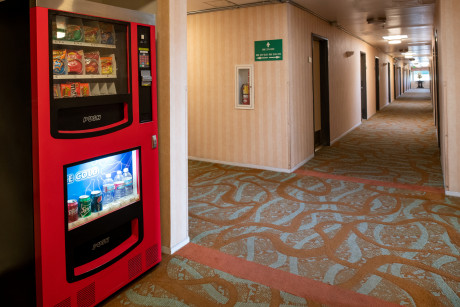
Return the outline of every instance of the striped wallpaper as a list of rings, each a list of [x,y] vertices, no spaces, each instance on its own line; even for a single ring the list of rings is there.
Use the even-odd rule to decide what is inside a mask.
[[[376,56],[380,58],[380,108],[388,103],[387,70],[383,63],[393,62],[387,55],[306,12],[289,4],[275,4],[256,7],[192,15],[188,16],[188,53],[189,157],[194,158],[289,170],[314,155],[312,66],[308,59],[312,52],[311,43],[312,32],[329,39],[329,71],[331,142],[339,138],[361,122],[360,91],[360,50],[367,54],[368,118],[375,113],[375,87],[374,60]],[[255,90],[256,98],[254,111],[234,109],[234,98],[235,66],[239,64],[253,64],[255,72]],[[254,40],[283,39],[284,61],[254,62]],[[345,51],[355,51],[353,56],[345,58]]]
[[[272,39],[287,39],[286,5],[280,4],[194,15],[188,16],[188,54],[189,156],[207,159],[280,168],[288,168],[287,88],[287,61],[254,62],[254,41]],[[254,83],[256,100],[254,110],[235,109],[235,65],[254,64]]]

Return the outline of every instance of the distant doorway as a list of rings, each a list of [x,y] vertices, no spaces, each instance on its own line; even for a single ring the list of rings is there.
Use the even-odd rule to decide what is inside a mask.
[[[375,60],[375,84],[376,102],[376,111],[379,111],[380,109],[380,87],[379,85],[380,81],[379,62],[379,58],[376,57]]]
[[[314,138],[314,142],[315,150],[320,148],[323,146],[330,146],[330,130],[329,107],[329,85],[328,62],[328,40],[320,36],[312,34],[312,39],[313,89],[313,110]]]
[[[363,51],[360,54],[360,68],[361,74],[360,72],[361,78],[361,114],[362,119],[367,119],[367,90],[366,69],[366,55]]]
[[[394,99],[398,98],[397,97],[397,95],[396,88],[397,90],[396,81],[396,64],[393,64],[393,76],[394,74],[393,83],[393,91]]]
[[[434,54],[435,68],[435,77],[434,75],[435,83],[435,87],[436,95],[434,96],[436,100],[435,105],[435,112],[436,116],[435,116],[437,131],[438,146],[441,150],[442,152],[441,144],[441,140],[440,119],[440,111],[439,90],[439,71],[438,52],[438,33],[436,29],[435,34]]]
[[[387,65],[388,74],[387,72],[388,89],[388,103],[391,103],[391,83],[390,79],[391,75],[391,67],[389,62]]]

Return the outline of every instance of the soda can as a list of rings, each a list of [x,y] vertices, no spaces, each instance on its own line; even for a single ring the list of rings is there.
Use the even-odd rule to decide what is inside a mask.
[[[67,205],[68,203],[68,221],[69,223],[74,222],[78,220],[78,204],[77,200],[73,199],[69,200],[68,199]]]
[[[98,190],[96,191],[92,191],[91,194],[91,211],[94,212],[98,212],[103,210],[102,199],[102,192]]]
[[[87,195],[83,195],[79,197],[78,205],[78,209],[79,217],[87,217],[91,215],[91,200],[90,196]]]

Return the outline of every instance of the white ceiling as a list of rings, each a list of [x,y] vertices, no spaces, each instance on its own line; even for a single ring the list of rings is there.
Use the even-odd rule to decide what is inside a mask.
[[[431,54],[431,44],[434,14],[434,4],[436,0],[295,0],[296,3],[343,28],[384,51],[394,57],[402,58],[401,51],[408,50],[414,54],[415,62],[427,62]],[[278,3],[287,1],[233,0],[188,0],[188,12],[207,10],[226,7],[233,8],[243,5],[268,2]],[[403,40],[400,44],[390,45],[381,37],[396,34],[408,34],[408,39]]]

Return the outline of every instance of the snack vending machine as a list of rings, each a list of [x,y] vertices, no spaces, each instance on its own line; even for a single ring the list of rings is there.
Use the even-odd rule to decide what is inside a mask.
[[[2,150],[2,166],[15,171],[1,173],[2,204],[9,216],[1,226],[2,253],[6,260],[0,269],[0,286],[11,289],[10,296],[19,295],[19,302],[29,295],[37,306],[94,306],[161,261],[157,127],[155,29],[155,16],[87,1],[69,0],[37,0],[28,7],[23,7],[26,1],[6,0],[0,5],[0,34],[7,40],[1,49],[14,48],[15,40],[29,39],[31,48],[18,50],[14,58],[3,58],[5,51],[1,51],[2,63],[9,67],[7,61],[17,61],[20,72],[12,72],[12,78],[5,79],[0,89],[2,109],[2,139],[4,135],[8,151]],[[31,295],[27,289],[33,283],[35,289]],[[35,280],[29,283],[30,275],[34,275]],[[11,296],[7,301],[15,302]]]

